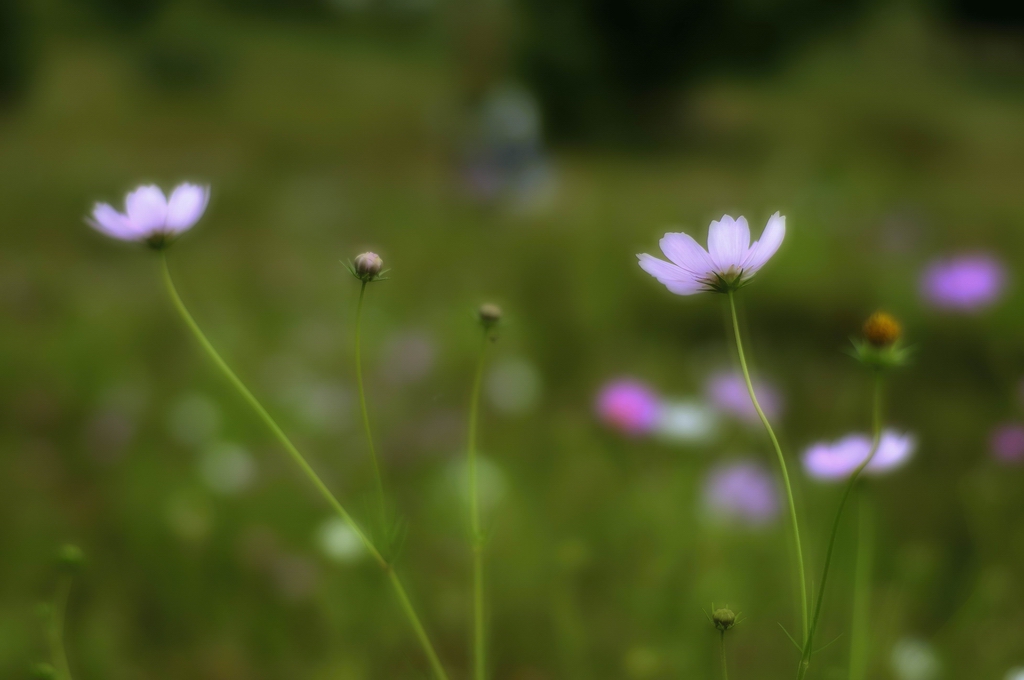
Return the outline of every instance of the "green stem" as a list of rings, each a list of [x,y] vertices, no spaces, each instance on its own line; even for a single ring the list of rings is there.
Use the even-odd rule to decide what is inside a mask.
[[[725,631],[721,631],[721,654],[722,674],[723,680],[728,680],[727,661],[726,648],[724,634],[725,636]]]
[[[50,639],[51,655],[59,680],[72,680],[72,678],[63,640],[66,612],[72,581],[71,576],[62,576],[58,586],[54,598],[52,618],[50,632]]]
[[[820,616],[829,569],[840,522],[845,505],[861,473],[874,457],[879,445],[881,433],[882,391],[883,384],[881,371],[876,371],[875,380],[873,416],[873,439],[870,453],[861,464],[854,470],[845,486],[833,523],[827,547],[825,560],[809,634],[806,639],[800,664],[798,668],[798,680],[802,680],[806,673],[811,658],[813,638]]]
[[[354,532],[372,557],[387,574],[403,609],[420,642],[438,680],[447,680],[447,676],[399,580],[392,567],[349,514],[266,410],[226,363],[206,337],[185,306],[178,293],[171,277],[165,253],[161,253],[163,277],[167,290],[176,309],[199,343],[214,363],[276,437],[296,464],[328,503]]]
[[[483,557],[483,537],[481,527],[477,465],[477,438],[480,396],[489,330],[485,327],[472,387],[469,410],[467,461],[470,523],[473,558],[473,603],[474,629],[473,638],[474,660],[474,676],[476,680],[484,680],[486,674],[485,651],[484,596]]]
[[[869,630],[868,631],[874,542],[874,517],[870,498],[863,488],[859,496],[859,517],[858,538],[855,571],[850,651],[850,680],[865,680],[867,666]]]
[[[796,509],[791,483],[786,462],[777,438],[757,399],[750,377],[744,353],[735,303],[734,294],[731,290],[728,294],[735,338],[740,364],[749,394],[755,409],[773,444],[781,470],[788,502],[794,540],[797,566],[798,567],[803,639],[806,643],[809,634],[807,586],[803,554]]]
[[[373,466],[378,494],[381,528],[386,534],[387,526],[386,503],[382,475],[372,435],[362,373],[361,350],[361,327],[363,306],[367,282],[362,280],[357,306],[355,332],[355,362],[357,383],[360,400],[362,419]]]

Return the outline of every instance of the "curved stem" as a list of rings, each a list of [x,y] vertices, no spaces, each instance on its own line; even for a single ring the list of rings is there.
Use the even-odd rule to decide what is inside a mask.
[[[726,648],[724,634],[725,636],[725,631],[721,631],[721,654],[722,674],[723,680],[728,680],[727,661]]]
[[[870,498],[865,489],[861,489],[859,496],[859,521],[856,558],[850,650],[850,680],[865,680],[867,666],[869,633],[868,629],[871,587],[871,576],[874,547],[874,516]]]
[[[806,674],[812,652],[812,646],[813,638],[820,616],[825,589],[835,542],[840,522],[845,505],[861,473],[874,457],[879,445],[881,433],[882,389],[882,375],[879,370],[875,377],[873,416],[873,439],[870,453],[859,466],[854,470],[845,486],[833,523],[827,547],[823,570],[810,629],[804,647],[797,677],[801,680]]]
[[[386,503],[382,475],[372,435],[362,374],[361,349],[361,326],[363,306],[367,282],[362,280],[357,306],[355,330],[355,361],[357,384],[360,400],[362,419],[373,466],[377,488],[382,535],[386,534],[387,528]]]
[[[167,290],[176,309],[199,343],[215,364],[276,437],[296,464],[328,503],[354,532],[369,553],[382,569],[386,571],[401,606],[416,634],[438,680],[447,680],[447,676],[394,570],[359,526],[349,514],[266,410],[226,363],[206,337],[181,300],[171,277],[165,253],[161,253],[162,273]]]
[[[728,294],[737,350],[741,367],[749,394],[755,409],[773,444],[781,470],[788,503],[795,546],[796,560],[798,569],[803,638],[806,647],[809,633],[808,607],[806,578],[803,554],[795,503],[787,465],[777,438],[768,420],[758,402],[750,377],[744,353],[735,304],[734,294],[731,290]]]
[[[62,576],[54,596],[50,634],[51,655],[59,680],[72,680],[70,669],[63,641],[67,605],[73,578],[69,576]]]
[[[488,331],[485,327],[470,398],[467,453],[467,465],[471,538],[473,555],[473,605],[474,627],[473,639],[474,659],[474,679],[484,680],[486,672],[485,657],[484,597],[483,572],[483,539],[481,525],[477,468],[477,436],[480,394],[488,339]]]

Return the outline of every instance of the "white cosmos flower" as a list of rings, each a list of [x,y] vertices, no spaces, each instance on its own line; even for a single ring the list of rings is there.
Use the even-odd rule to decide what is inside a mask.
[[[769,220],[759,240],[751,244],[749,227],[744,216],[736,219],[726,215],[710,224],[708,238],[708,249],[704,250],[692,237],[684,233],[666,233],[659,245],[670,263],[645,253],[637,255],[641,268],[656,278],[672,292],[679,295],[689,295],[705,291],[729,292],[743,285],[773,256],[780,246],[785,235],[785,218],[776,212]]]
[[[154,185],[143,185],[126,195],[125,212],[121,213],[107,203],[97,203],[86,222],[98,231],[113,238],[128,241],[144,241],[155,247],[160,247],[166,244],[169,240],[192,227],[203,215],[209,199],[209,187],[185,183],[175,187],[168,200],[160,188]]]

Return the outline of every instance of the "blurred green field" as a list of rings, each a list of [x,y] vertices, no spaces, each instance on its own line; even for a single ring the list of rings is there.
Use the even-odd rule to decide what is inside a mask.
[[[429,670],[380,573],[370,561],[331,562],[317,547],[317,529],[331,515],[269,434],[200,353],[167,302],[151,252],[110,242],[83,225],[94,200],[117,202],[140,181],[204,180],[213,186],[209,212],[168,256],[182,296],[211,339],[359,519],[371,513],[372,476],[353,395],[352,324],[358,287],[340,263],[370,247],[383,255],[392,277],[369,290],[365,348],[370,404],[389,489],[409,529],[397,564],[452,676],[469,677],[469,553],[457,479],[477,336],[472,311],[485,299],[501,303],[507,314],[492,361],[525,360],[537,368],[544,387],[538,405],[515,418],[485,406],[481,440],[504,490],[489,513],[488,586],[493,678],[717,678],[717,636],[700,609],[727,602],[747,618],[730,636],[730,678],[790,678],[798,656],[778,626],[797,627],[786,524],[756,533],[703,523],[699,506],[702,476],[716,460],[754,455],[776,470],[763,430],[731,425],[712,447],[623,439],[596,422],[593,397],[607,378],[633,374],[669,395],[700,395],[707,373],[734,363],[721,296],[673,297],[637,267],[634,253],[652,252],[667,227],[678,224],[703,240],[707,224],[724,213],[747,215],[756,234],[776,209],[789,218],[782,250],[739,297],[755,369],[783,389],[788,408],[777,426],[794,471],[810,573],[816,580],[839,488],[814,483],[800,472],[797,456],[808,443],[869,426],[870,381],[844,350],[868,313],[883,307],[902,319],[915,361],[891,380],[886,421],[917,434],[920,448],[910,467],[869,484],[880,519],[872,606],[872,678],[893,678],[889,655],[896,641],[915,636],[935,646],[946,678],[1000,678],[1024,661],[1024,471],[992,462],[986,444],[993,425],[1020,418],[1024,328],[1019,285],[987,313],[954,316],[929,310],[918,298],[919,272],[933,257],[975,248],[997,253],[1013,272],[1024,260],[1024,60],[948,34],[925,14],[898,6],[879,10],[846,33],[816,42],[777,74],[757,79],[710,77],[679,103],[677,143],[641,148],[566,146],[551,149],[557,184],[552,200],[529,211],[468,201],[457,180],[456,162],[462,116],[459,68],[442,32],[339,31],[188,9],[166,21],[201,24],[217,49],[212,86],[196,91],[155,86],[138,63],[151,36],[81,32],[72,20],[40,24],[35,86],[23,106],[0,117],[0,423],[0,677],[18,678],[47,651],[34,606],[53,592],[55,547],[72,540],[89,559],[71,597],[67,641],[75,679],[422,678]],[[855,512],[843,524],[820,640],[840,640],[815,657],[813,678],[845,678]],[[240,494],[218,494],[202,481],[201,460],[211,441],[241,445],[254,455],[254,484]],[[414,380],[394,376],[395,345],[425,337],[436,353],[430,371]],[[206,444],[175,435],[175,413],[197,401],[218,413]]]

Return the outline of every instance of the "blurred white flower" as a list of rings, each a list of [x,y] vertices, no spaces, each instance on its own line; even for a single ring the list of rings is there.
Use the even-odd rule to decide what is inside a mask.
[[[902,639],[895,644],[892,651],[890,660],[894,674],[900,680],[932,680],[939,677],[941,673],[941,663],[932,646],[927,642],[919,638],[909,637]]]
[[[715,411],[703,403],[693,400],[685,400],[675,401],[667,400],[662,402],[655,427],[655,432],[661,439],[676,442],[703,443],[711,441],[717,432],[718,418]]]
[[[1010,669],[1005,676],[1005,680],[1024,680],[1024,667],[1016,667]]]
[[[528,412],[537,404],[542,390],[542,381],[539,371],[526,359],[517,357],[504,359],[495,364],[487,377],[486,390],[488,398],[496,410],[509,415],[518,415]]]
[[[200,460],[200,473],[203,480],[212,491],[227,495],[237,494],[249,488],[255,479],[256,471],[256,464],[250,453],[240,445],[228,443],[220,443],[207,448],[202,454]]]
[[[328,558],[340,563],[349,563],[357,561],[367,554],[365,548],[355,531],[343,520],[339,517],[331,517],[322,523],[317,531],[316,541],[321,550]]]
[[[168,412],[167,425],[172,437],[181,444],[188,446],[199,446],[208,442],[216,437],[219,431],[221,422],[221,414],[220,409],[214,401],[205,395],[198,393],[191,393],[179,398]]]

